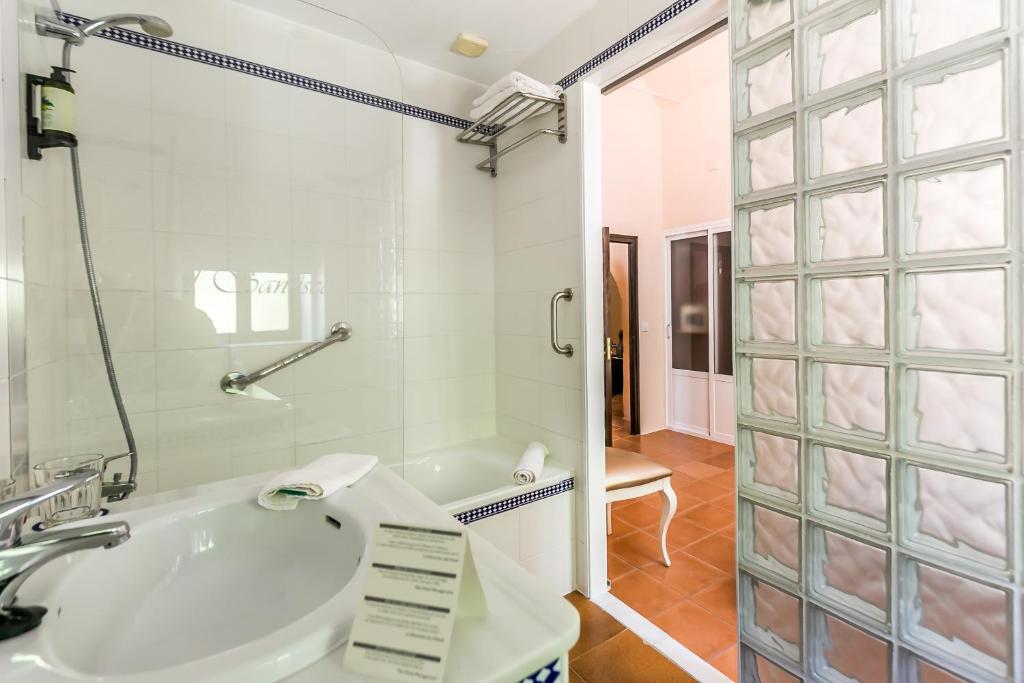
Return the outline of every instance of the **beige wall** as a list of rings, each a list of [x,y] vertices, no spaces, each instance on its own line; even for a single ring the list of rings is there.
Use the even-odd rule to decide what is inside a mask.
[[[604,222],[613,233],[639,236],[638,245],[638,312],[640,321],[649,321],[651,331],[639,333],[641,399],[640,404],[641,430],[645,432],[663,429],[665,425],[664,387],[665,381],[663,367],[664,345],[659,322],[664,304],[660,273],[661,243],[657,235],[663,227],[663,196],[661,109],[658,99],[637,88],[626,87],[604,98],[603,117]]]
[[[636,80],[604,97],[603,122],[604,223],[615,233],[639,236],[639,315],[641,323],[647,322],[647,331],[640,333],[641,427],[644,434],[666,428],[665,386],[666,374],[664,296],[664,234],[680,227],[727,219],[731,215],[729,87],[729,50],[727,34],[723,32],[683,53]]]

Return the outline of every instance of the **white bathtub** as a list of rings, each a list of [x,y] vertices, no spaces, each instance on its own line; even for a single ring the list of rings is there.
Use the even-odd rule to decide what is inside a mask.
[[[405,479],[461,521],[467,524],[536,576],[564,594],[573,590],[574,564],[574,472],[548,462],[535,484],[524,486],[513,483],[513,471],[525,446],[499,437],[491,437],[407,457],[403,467]]]
[[[525,446],[499,437],[492,437],[447,447],[407,458],[404,467],[404,478],[438,504],[454,514],[541,490],[572,478],[572,472],[549,463],[545,465],[542,475],[534,484],[522,486],[513,482],[513,472]]]

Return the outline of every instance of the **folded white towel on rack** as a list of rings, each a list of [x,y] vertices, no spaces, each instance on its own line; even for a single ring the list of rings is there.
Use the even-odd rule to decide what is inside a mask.
[[[543,471],[545,459],[548,454],[548,449],[544,444],[534,441],[528,445],[514,471],[514,479],[517,484],[522,485],[526,485],[534,483],[541,477]]]
[[[471,120],[477,121],[500,105],[509,97],[522,91],[510,87],[499,92],[478,106],[472,109],[469,116]],[[529,100],[521,100],[502,112],[505,116],[506,121],[513,120],[513,115],[525,110],[534,103]],[[528,118],[546,113],[552,109],[552,105],[548,104],[530,113]],[[560,94],[562,89],[558,88]]]
[[[544,97],[557,98],[562,94],[563,90],[559,85],[548,85],[527,76],[519,72],[513,72],[500,79],[490,86],[484,94],[473,100],[474,107],[470,113],[470,120],[478,120],[493,110],[509,97],[518,93],[536,95]],[[527,100],[514,106],[504,114],[516,114],[528,108],[532,103]],[[531,113],[530,116],[539,115],[551,110],[551,106],[545,106]],[[505,120],[509,120],[512,116],[507,116]]]
[[[301,499],[320,499],[330,496],[341,488],[353,485],[372,470],[379,460],[376,456],[352,454],[333,454],[323,456],[303,467],[277,474],[263,487],[258,496],[258,505],[271,510],[294,510]]]
[[[481,95],[473,100],[474,107],[478,107],[487,101],[492,100],[495,96],[504,91],[529,93],[549,97],[557,97],[562,93],[562,88],[556,85],[548,85],[514,70],[494,83]]]

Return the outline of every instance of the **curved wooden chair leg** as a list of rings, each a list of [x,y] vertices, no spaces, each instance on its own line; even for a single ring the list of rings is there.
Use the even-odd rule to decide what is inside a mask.
[[[666,567],[672,566],[668,551],[667,544],[667,534],[670,523],[675,514],[677,506],[677,500],[676,495],[671,486],[671,477],[666,477],[663,482],[662,493],[663,497],[661,521],[660,526],[660,533],[661,547],[664,563]]]

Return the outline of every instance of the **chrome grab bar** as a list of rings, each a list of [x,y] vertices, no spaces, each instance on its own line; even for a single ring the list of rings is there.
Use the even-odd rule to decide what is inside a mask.
[[[332,326],[330,335],[322,341],[313,344],[255,372],[248,374],[233,372],[227,374],[221,379],[220,386],[225,393],[239,394],[243,393],[247,387],[335,343],[348,340],[353,332],[349,323],[339,322]]]
[[[572,301],[573,295],[571,288],[566,288],[555,293],[552,298],[550,305],[550,314],[551,344],[552,348],[556,353],[570,357],[573,355],[574,351],[572,344],[565,344],[563,345],[559,343],[558,321],[558,312],[557,305],[560,300]]]

